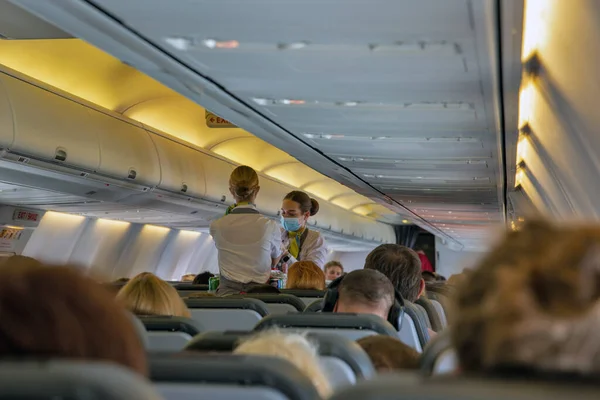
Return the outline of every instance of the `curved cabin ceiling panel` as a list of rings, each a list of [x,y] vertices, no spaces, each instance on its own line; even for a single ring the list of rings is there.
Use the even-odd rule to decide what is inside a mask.
[[[0,82],[0,147],[11,147],[14,141],[14,129],[15,131],[13,116],[13,112],[10,103],[9,97],[5,87],[1,79]]]
[[[235,138],[254,137],[249,133],[238,128],[227,128],[211,129],[206,126],[205,110],[190,100],[176,93],[172,93],[163,97],[150,98],[130,106],[121,114],[165,132],[174,133],[181,139],[199,147],[210,149],[216,144]]]
[[[341,202],[349,212],[358,204],[374,202],[312,169],[284,152],[239,128],[208,128],[205,119],[205,109],[151,78],[79,39],[56,40],[0,41],[0,60],[3,65],[93,103],[138,121],[152,128],[158,129],[196,146],[210,150],[239,164],[246,164],[271,177],[298,188],[307,186],[305,190],[325,200],[341,194],[352,195],[357,201]],[[192,189],[191,178],[184,182],[170,183],[169,190],[180,191],[185,183],[195,194],[204,191],[200,187]],[[176,174],[186,168],[174,165],[171,173]],[[380,214],[374,215],[373,211],[367,215],[373,218],[381,218]],[[95,162],[93,157],[88,161],[99,163],[96,155]],[[380,206],[372,209],[383,211]],[[223,195],[229,197],[228,189]],[[318,181],[317,185],[307,185]]]

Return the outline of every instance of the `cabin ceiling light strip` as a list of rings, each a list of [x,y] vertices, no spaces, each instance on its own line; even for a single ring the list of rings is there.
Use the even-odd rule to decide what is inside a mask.
[[[361,157],[353,157],[341,156],[337,159],[344,162],[378,163],[381,164],[398,164],[421,165],[433,165],[431,164],[440,165],[487,165],[487,161],[484,159],[416,159],[400,159],[396,160],[390,159],[365,158]]]
[[[376,141],[384,141],[407,143],[458,143],[456,142],[465,143],[481,143],[481,139],[474,137],[403,137],[381,136],[361,136],[338,134],[328,134],[304,133],[303,134],[307,139],[318,140],[334,140],[361,141],[371,140]]]
[[[339,107],[382,108],[400,110],[411,110],[415,111],[419,110],[436,111],[450,110],[455,111],[474,111],[474,104],[466,102],[444,102],[386,103],[381,102],[377,103],[372,103],[354,100],[342,101],[325,101],[287,98],[277,99],[257,97],[253,97],[252,101],[262,106],[306,106]]]

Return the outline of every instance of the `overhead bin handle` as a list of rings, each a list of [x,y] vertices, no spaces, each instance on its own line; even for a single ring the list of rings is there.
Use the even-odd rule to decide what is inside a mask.
[[[62,162],[66,161],[67,157],[67,154],[66,149],[59,147],[58,147],[55,152],[55,157],[53,158],[57,161]]]
[[[182,182],[181,190],[180,188],[181,192],[186,193],[188,189],[188,188],[187,184],[183,183]]]
[[[128,174],[127,178],[133,180],[135,180],[137,176],[137,172],[134,168],[130,168],[128,172]]]

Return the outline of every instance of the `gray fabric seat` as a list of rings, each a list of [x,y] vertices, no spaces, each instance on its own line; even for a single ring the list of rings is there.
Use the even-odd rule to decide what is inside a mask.
[[[200,354],[188,353],[184,355],[150,355],[150,375],[158,390],[167,400],[190,400],[194,399],[245,400],[315,400],[319,398],[318,392],[306,375],[300,371],[293,365],[285,360],[277,358],[257,356],[213,354],[204,355]]]
[[[282,314],[302,312],[306,306],[304,302],[296,296],[288,294],[268,294],[251,293],[246,294],[227,296],[227,298],[251,298],[259,300],[265,303],[270,315],[271,314]]]
[[[423,296],[416,300],[416,304],[421,306],[425,311],[428,317],[431,327],[434,332],[440,332],[443,328],[442,323],[437,310],[430,300]]]
[[[121,366],[110,363],[58,360],[46,361],[6,361],[0,362],[0,399],[54,400],[58,399],[81,400],[158,400],[163,399],[152,385],[139,375]]]
[[[310,313],[315,312],[320,312],[322,309],[323,303],[323,299],[316,299],[306,306],[304,312]]]
[[[319,290],[297,289],[282,289],[281,292],[283,294],[288,294],[293,295],[299,298],[304,302],[305,306],[307,306],[316,301],[320,301],[324,296],[326,292],[325,290]]]
[[[243,298],[229,296],[227,297],[214,297],[185,299],[186,304],[190,310],[193,319],[199,322],[207,330],[216,331],[239,330],[250,330],[265,316],[270,315],[265,303],[257,299],[247,297]]]
[[[309,339],[317,344],[321,362],[327,374],[332,387],[336,388],[355,383],[359,380],[373,378],[375,371],[368,356],[356,342],[342,336],[314,332],[307,335]],[[206,332],[197,336],[186,345],[186,350],[205,352],[231,352],[241,342],[256,332]]]
[[[600,386],[593,381],[572,381],[564,380],[559,382],[551,378],[547,380],[511,379],[492,379],[457,377],[443,377],[431,379],[402,379],[402,374],[396,374],[362,382],[350,388],[345,388],[337,391],[329,400],[482,400],[573,400],[591,400],[600,398]]]
[[[455,371],[458,367],[458,362],[455,351],[452,346],[451,336],[450,331],[445,330],[436,335],[429,343],[421,357],[421,369],[426,376],[447,374]]]
[[[147,332],[148,342],[147,350],[158,352],[176,352],[182,350],[194,336],[204,330],[203,326],[193,319],[181,317],[161,316],[137,316],[143,324]]]
[[[256,331],[268,329],[276,327],[283,329],[298,331],[322,333],[329,333],[344,336],[352,340],[356,340],[369,335],[380,334],[391,336],[398,336],[396,330],[390,323],[375,315],[361,314],[327,313],[303,313],[299,314],[275,315],[266,317],[260,321],[254,329]]]
[[[448,324],[446,316],[444,309],[442,305],[439,301],[435,300],[430,300],[431,303],[434,307],[440,319],[440,321],[442,325],[442,329],[447,328]]]
[[[429,340],[429,334],[427,330],[428,324],[428,318],[426,313],[423,309],[412,303],[405,300],[403,319],[400,330],[398,333],[398,337],[406,344],[421,352]]]

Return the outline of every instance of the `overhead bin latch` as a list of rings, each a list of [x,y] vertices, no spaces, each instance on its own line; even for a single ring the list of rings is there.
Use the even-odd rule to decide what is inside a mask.
[[[188,188],[187,184],[183,183],[182,184],[180,191],[184,193],[186,193],[188,189]]]
[[[66,161],[67,157],[67,153],[65,149],[59,147],[56,150],[54,159],[57,161],[62,162]]]
[[[130,168],[128,172],[128,174],[127,178],[132,180],[136,179],[137,175],[137,173],[135,169],[134,168]]]

